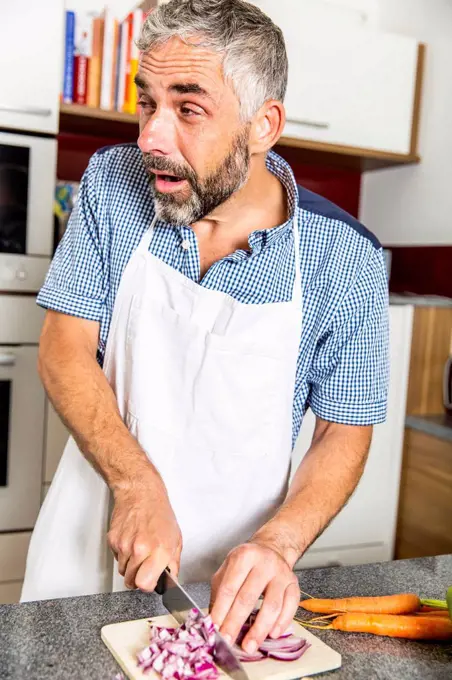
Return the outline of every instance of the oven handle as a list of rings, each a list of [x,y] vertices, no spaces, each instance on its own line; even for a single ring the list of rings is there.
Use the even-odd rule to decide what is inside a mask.
[[[48,117],[52,115],[52,110],[49,108],[34,107],[26,106],[22,106],[18,107],[14,106],[0,105],[0,111],[11,113],[16,113],[29,115],[33,115],[43,117]]]
[[[0,353],[0,366],[14,366],[16,362],[16,357],[13,353],[3,352],[5,353]]]

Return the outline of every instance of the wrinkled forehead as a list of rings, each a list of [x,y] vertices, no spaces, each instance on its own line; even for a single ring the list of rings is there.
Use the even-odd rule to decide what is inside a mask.
[[[168,88],[176,82],[198,85],[216,99],[227,89],[233,90],[224,78],[223,63],[222,55],[199,44],[199,38],[196,45],[193,38],[190,42],[186,42],[176,37],[170,39],[162,44],[155,45],[148,52],[140,54],[139,75],[151,86],[161,86]]]

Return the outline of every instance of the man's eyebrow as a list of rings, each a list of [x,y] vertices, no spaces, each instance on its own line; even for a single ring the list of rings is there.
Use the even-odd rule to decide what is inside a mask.
[[[170,91],[183,95],[193,94],[214,101],[211,94],[197,83],[175,83],[170,86]],[[149,85],[143,77],[138,74],[136,74],[134,78],[135,85],[139,88],[149,93],[151,89]]]
[[[191,94],[198,95],[212,100],[212,96],[202,87],[196,83],[174,83],[170,88],[170,90],[179,94]]]
[[[134,78],[135,85],[139,88],[145,90],[149,89],[147,84],[145,80],[138,74],[136,74]]]

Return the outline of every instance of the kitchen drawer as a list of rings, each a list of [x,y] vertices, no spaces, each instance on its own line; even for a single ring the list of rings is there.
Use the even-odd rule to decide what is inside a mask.
[[[13,533],[4,533],[0,534],[0,583],[6,581],[13,581],[23,579],[25,571],[26,557],[31,536],[31,532],[15,532]]]
[[[295,569],[315,568],[337,566],[343,566],[363,564],[388,561],[392,559],[392,550],[390,546],[386,544],[379,544],[373,545],[369,544],[367,546],[321,550],[310,550],[300,559],[296,565]]]
[[[11,604],[18,603],[20,598],[23,582],[24,581],[12,581],[10,582],[0,583],[0,604]]]

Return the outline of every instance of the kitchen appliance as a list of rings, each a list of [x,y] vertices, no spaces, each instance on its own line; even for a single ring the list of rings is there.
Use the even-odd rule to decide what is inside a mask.
[[[31,529],[34,525],[40,507],[43,463],[45,412],[45,394],[37,370],[38,342],[45,311],[37,306],[35,296],[18,295],[0,295],[0,532]]]
[[[297,661],[278,661],[268,658],[262,661],[245,664],[247,674],[250,680],[292,680],[311,676],[340,668],[341,664],[341,655],[295,621],[292,626],[294,634],[306,640],[311,646]],[[146,680],[157,675],[143,672],[137,665],[137,654],[149,645],[149,621],[163,627],[173,627],[175,622],[173,617],[169,615],[110,624],[103,627],[101,631],[102,640],[110,651],[128,678],[132,680]]]
[[[56,139],[4,132],[0,132],[0,291],[13,291],[36,292],[43,283],[53,250],[53,209],[57,151]]]
[[[156,592],[163,595],[162,600],[164,605],[180,625],[186,621],[191,610],[195,609],[202,617],[204,615],[201,609],[194,601],[167,568],[162,574],[157,585]],[[233,652],[231,647],[224,639],[220,633],[216,631],[215,642],[215,651],[214,656],[216,664],[229,676],[236,680],[248,680],[247,674],[241,663]]]

